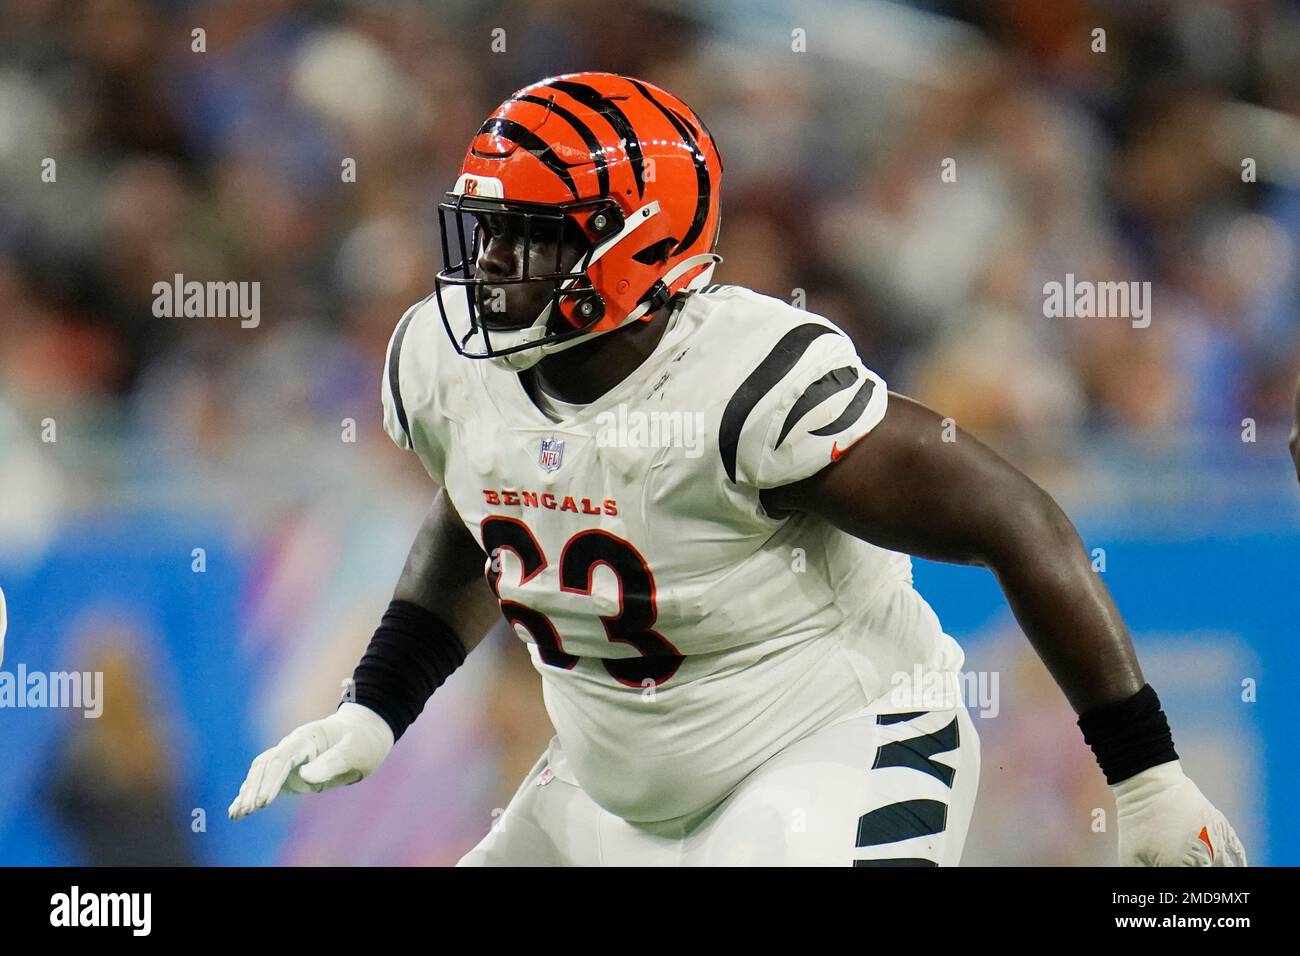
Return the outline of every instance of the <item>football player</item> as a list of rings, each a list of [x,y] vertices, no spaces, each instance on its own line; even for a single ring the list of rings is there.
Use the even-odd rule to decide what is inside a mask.
[[[737,864],[932,866],[958,863],[977,792],[980,743],[957,686],[964,654],[913,587],[909,554],[990,568],[1026,634],[1069,700],[1117,800],[1121,862],[1133,864],[1242,865],[1245,852],[1227,820],[1183,773],[1156,693],[1144,680],[1124,625],[1070,522],[1048,495],[968,434],[946,442],[940,416],[887,388],[833,322],[742,287],[712,284],[723,160],[705,122],[679,98],[645,81],[601,72],[547,78],[512,95],[475,133],[456,184],[439,210],[444,265],[431,296],[401,316],[390,342],[381,386],[385,428],[397,445],[415,452],[440,490],[414,542],[391,603],[354,675],[354,694],[333,714],[298,729],[256,759],[229,813],[238,819],[286,791],[319,791],[368,776],[500,615],[528,645],[556,733],[499,819],[462,865]]]

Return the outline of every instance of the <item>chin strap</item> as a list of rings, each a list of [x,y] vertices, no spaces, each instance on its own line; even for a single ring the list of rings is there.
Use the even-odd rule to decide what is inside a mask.
[[[708,284],[716,267],[722,260],[720,256],[710,252],[696,255],[681,261],[656,282],[645,300],[633,310],[618,327],[658,310],[671,296],[670,288],[680,277],[696,267],[707,265],[679,291],[689,291],[704,287]]]

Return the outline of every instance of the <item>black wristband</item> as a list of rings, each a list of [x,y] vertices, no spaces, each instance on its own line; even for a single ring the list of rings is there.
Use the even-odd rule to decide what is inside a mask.
[[[1114,785],[1151,767],[1178,759],[1173,745],[1171,731],[1154,689],[1147,684],[1130,698],[1089,709],[1079,717],[1078,724],[1086,741],[1092,749],[1109,785]]]
[[[430,696],[465,659],[468,653],[456,633],[428,609],[407,601],[392,600],[353,675],[353,700],[375,711],[389,724],[396,741],[415,720]]]

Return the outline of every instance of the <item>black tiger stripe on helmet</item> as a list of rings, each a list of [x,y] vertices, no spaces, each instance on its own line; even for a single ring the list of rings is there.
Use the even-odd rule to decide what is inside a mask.
[[[529,102],[543,107],[570,124],[584,142],[595,164],[599,190],[601,195],[608,195],[610,182],[608,164],[603,146],[590,127],[582,120],[569,110],[556,102],[554,97],[547,99],[530,93],[517,95],[511,98],[515,101]]]
[[[495,136],[518,145],[533,155],[560,178],[569,190],[575,200],[578,198],[578,191],[568,167],[575,164],[568,164],[556,156],[550,145],[534,133],[515,121],[500,117],[487,119],[477,134]],[[485,158],[496,158],[491,154],[472,149],[473,154]]]
[[[697,196],[695,212],[688,232],[679,242],[675,251],[680,251],[689,247],[701,234],[708,216],[709,202],[712,186],[706,161],[698,141],[698,130],[694,133],[676,113],[658,101],[640,80],[629,79],[633,86],[662,113],[689,145],[692,159],[695,166],[697,185]]]
[[[620,138],[628,156],[638,193],[639,198],[644,196],[645,187],[644,170],[644,158],[639,135],[631,122],[615,101],[603,95],[591,86],[573,81],[557,79],[549,82],[546,86],[564,93],[603,116]]]

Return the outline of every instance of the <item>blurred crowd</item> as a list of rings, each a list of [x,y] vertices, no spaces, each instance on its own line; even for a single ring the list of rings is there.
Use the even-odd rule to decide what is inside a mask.
[[[1099,440],[1156,449],[1192,436],[1282,462],[1286,448],[1242,445],[1243,418],[1267,432],[1287,422],[1300,356],[1300,8],[1282,0],[916,0],[896,3],[849,0],[388,0],[310,3],[287,0],[0,0],[0,466],[7,472],[0,533],[26,529],[34,511],[119,497],[159,504],[158,494],[223,501],[255,520],[295,502],[320,510],[276,525],[261,574],[280,601],[253,628],[284,634],[318,591],[351,585],[363,605],[391,583],[396,568],[346,560],[381,488],[396,491],[413,521],[431,492],[417,462],[393,449],[380,428],[379,385],[386,341],[406,308],[430,292],[439,262],[435,211],[481,121],[515,89],[554,74],[599,68],[642,77],[675,92],[707,120],[726,161],[718,281],[746,285],[834,319],[853,336],[865,361],[889,381],[991,440],[1057,490]],[[548,733],[521,649],[507,655],[487,708],[498,750],[479,790],[467,794],[428,768],[410,768],[462,796],[473,822],[420,860],[452,860],[484,830],[483,792],[503,803]],[[290,671],[313,692],[267,720],[266,739],[323,708],[366,637],[367,603],[322,666],[308,627],[284,637],[284,670],[271,670],[266,698],[280,698]],[[1043,286],[1067,278],[1152,283],[1152,323],[1045,316]],[[155,317],[153,285],[174,277],[261,283],[261,320]],[[351,849],[323,852],[306,817],[293,859],[348,862]],[[23,454],[48,421],[58,425],[58,455]],[[408,519],[385,540],[389,564],[399,563],[414,526]],[[1102,797],[1086,753],[1060,776],[1087,770],[1083,807]],[[56,777],[60,807],[82,808],[82,796]],[[1066,735],[1074,733],[1056,695],[1049,707]],[[1051,844],[1036,860],[1082,859]],[[358,439],[339,445],[351,419]]]
[[[981,434],[1033,436],[1023,455],[1062,454],[1092,429],[1116,429],[1149,443],[1186,427],[1237,430],[1246,416],[1264,425],[1284,420],[1300,356],[1296,318],[1300,211],[1300,10],[1269,0],[843,3],[456,0],[355,3],[2,0],[0,13],[0,367],[4,401],[28,419],[52,416],[101,435],[154,434],[187,454],[228,455],[276,432],[332,431],[349,415],[376,436],[379,367],[388,335],[407,305],[428,293],[438,264],[433,213],[480,121],[515,88],[555,73],[603,68],[645,77],[679,94],[709,121],[726,160],[719,280],[748,285],[839,321],[894,388],[915,394]],[[260,281],[263,322],[251,329],[233,320],[154,317],[152,286],[180,272],[186,279]],[[1078,279],[1152,282],[1153,323],[1044,317],[1043,284]]]

